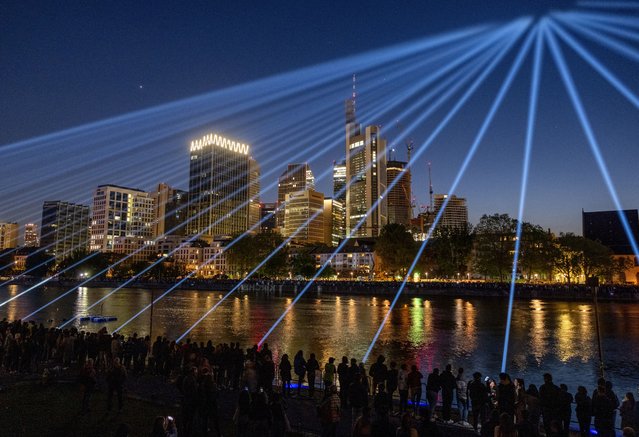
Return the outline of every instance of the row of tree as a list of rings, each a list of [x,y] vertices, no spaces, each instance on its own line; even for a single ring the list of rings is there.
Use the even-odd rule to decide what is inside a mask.
[[[518,221],[506,214],[483,215],[475,227],[469,225],[451,228],[438,227],[431,235],[415,266],[416,271],[429,274],[430,278],[464,278],[471,275],[499,281],[510,280],[516,243]],[[521,222],[517,277],[529,280],[554,280],[558,274],[569,283],[574,282],[579,278],[597,277],[611,282],[634,264],[628,258],[615,258],[609,248],[595,241],[569,233],[563,233],[557,236],[535,224]],[[414,242],[410,231],[402,225],[390,224],[383,228],[374,250],[381,263],[380,270],[389,275],[405,275],[418,252],[422,242]]]
[[[501,281],[510,280],[515,250],[518,221],[505,214],[484,215],[476,226],[468,225],[454,228],[438,227],[430,236],[419,257],[414,261],[423,243],[415,241],[410,231],[401,224],[389,224],[383,228],[375,244],[376,272],[377,277],[405,275],[415,261],[414,271],[431,278],[461,279],[469,276]],[[608,283],[634,265],[630,259],[613,257],[611,250],[597,242],[569,233],[557,236],[537,225],[522,222],[517,277],[522,279],[552,281],[559,277],[569,283],[576,282],[581,278],[599,277]],[[269,232],[249,235],[237,240],[226,249],[225,254],[228,270],[224,274],[234,277],[242,277],[255,269],[254,278],[311,277],[317,272],[316,257],[317,247],[290,248],[279,233]],[[28,256],[26,266],[32,276],[41,277],[57,273],[62,278],[104,277],[127,278],[138,274],[142,279],[167,280],[182,277],[188,273],[185,265],[166,258],[159,263],[157,257],[142,261],[119,261],[126,255],[81,251],[77,251],[57,265],[53,258],[40,251]],[[333,277],[336,271],[329,267],[322,271],[321,277]],[[331,252],[333,248],[324,247],[322,251]],[[202,246],[206,242],[194,242]]]

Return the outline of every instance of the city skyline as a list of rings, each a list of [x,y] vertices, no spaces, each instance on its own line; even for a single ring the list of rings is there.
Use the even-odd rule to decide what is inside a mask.
[[[587,145],[553,63],[545,62],[541,87],[548,90],[540,96],[537,138],[534,142],[528,197],[524,219],[558,231],[580,232],[580,210],[610,210],[614,207]],[[476,223],[483,213],[506,212],[514,216],[516,212],[524,137],[525,106],[519,103],[527,99],[528,74],[526,65],[496,118],[496,127],[490,129],[480,152],[454,194],[468,199],[471,223]],[[563,45],[581,81],[577,84],[589,91],[584,98],[618,189],[624,209],[638,206],[639,181],[634,177],[632,160],[626,158],[636,146],[639,122],[636,112],[587,65]],[[349,46],[351,39],[335,34],[333,52],[325,46],[314,62],[344,56],[350,46],[352,54],[426,35],[433,35],[466,26],[506,20],[528,13],[538,16],[548,13],[551,6],[560,9],[579,9],[576,2],[542,2],[500,9],[496,3],[471,7],[467,2],[446,6],[430,4],[418,7],[434,13],[424,33],[415,29],[398,31],[397,20],[406,18],[410,11],[400,8],[384,21],[395,30],[393,37],[379,38]],[[462,157],[465,153],[477,128],[477,120],[485,113],[485,98],[470,102],[455,124],[466,129],[448,129],[416,163],[412,186],[417,205],[428,204],[428,186],[424,175],[427,162],[432,162],[435,192],[446,193]],[[374,100],[376,91],[385,85],[386,73],[378,77],[355,68],[351,73],[358,73],[358,105],[359,121],[366,125],[381,125],[380,133],[397,152],[397,159],[403,160],[406,152],[402,141],[396,141],[407,122],[396,118],[397,113],[379,114]],[[138,187],[148,192],[161,181],[180,189],[186,189],[188,169],[178,165],[166,171],[167,177],[143,178],[135,174],[113,171],[113,178],[103,177],[95,183],[88,183],[84,190],[61,190],[60,196],[52,196],[34,188],[25,192],[29,195],[25,203],[42,204],[44,200],[58,199],[88,204],[93,186],[108,183]],[[253,145],[257,161],[261,163],[274,147],[258,137],[265,129],[257,125],[248,127],[243,121],[236,130],[226,121],[188,130],[188,134],[177,133],[168,141],[151,142],[152,147],[162,150],[166,163],[186,153],[185,145],[200,132],[220,129],[227,134],[244,138]],[[346,75],[330,95],[329,110],[319,127],[336,138],[328,142],[331,149],[321,157],[309,158],[308,162],[316,173],[345,158],[338,133],[342,128],[342,101],[350,95],[350,78]],[[4,104],[11,104],[12,111],[4,111],[9,128],[0,133],[0,143],[7,145],[18,139],[74,125],[83,119],[73,110],[67,111],[67,120],[56,113],[57,125],[39,131],[47,119],[34,114],[28,124],[10,121],[23,111],[23,103],[8,96]],[[602,53],[601,46],[585,38],[580,38],[596,55],[608,61],[611,68],[634,90],[638,88],[632,65],[613,53]],[[36,222],[39,207],[18,211],[17,205],[4,202],[0,211],[0,221]],[[153,84],[135,84],[136,98],[118,108],[124,111],[159,103],[145,94]],[[42,160],[13,154],[15,164],[6,176],[11,180],[16,173],[35,166],[46,166]],[[418,149],[434,126],[429,121],[408,133]],[[236,76],[235,83],[267,75],[247,59],[245,63],[254,74],[250,77]],[[276,71],[281,72],[313,63],[309,52],[306,64],[278,63]],[[330,177],[317,181],[317,189],[328,195],[332,191]],[[295,138],[303,138],[317,126],[295,126]],[[262,193],[261,202],[275,201],[276,191],[272,189]],[[3,70],[19,89],[24,84],[10,71]],[[88,92],[87,113],[98,114]],[[242,57],[227,53],[226,59],[238,62]],[[334,17],[328,24],[337,27],[341,17]],[[209,88],[220,88],[225,81],[219,79]],[[360,11],[378,18],[381,11]],[[297,41],[296,50],[303,51],[307,45]],[[142,155],[134,152],[131,158],[139,162]],[[103,86],[114,85],[107,80],[98,82]],[[609,101],[611,105],[596,105],[598,101]],[[263,186],[272,182],[273,178],[262,180]],[[89,43],[94,35],[86,30]],[[32,96],[32,103],[44,95]],[[61,152],[64,160],[74,160]],[[298,147],[309,147],[303,140]],[[183,97],[194,94],[184,90]],[[264,167],[262,174],[273,167]],[[551,61],[547,49],[546,60]],[[7,198],[15,192],[10,189]],[[12,44],[10,39],[2,44]]]

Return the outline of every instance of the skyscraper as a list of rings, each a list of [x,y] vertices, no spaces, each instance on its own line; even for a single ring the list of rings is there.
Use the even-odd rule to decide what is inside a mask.
[[[166,234],[173,235],[185,235],[185,224],[188,205],[188,192],[174,188],[164,183],[160,183],[157,188],[152,194],[154,201],[154,237],[161,237]]]
[[[189,202],[187,231],[188,235],[197,235],[210,242],[217,236],[230,236],[244,232],[259,221],[259,179],[260,171],[256,161],[249,156],[249,145],[211,133],[191,142],[190,150]]]
[[[275,212],[277,207],[277,203],[273,202],[274,203],[260,203],[260,232],[269,232],[275,230],[276,226],[276,219]]]
[[[332,219],[331,228],[331,237],[330,244],[333,246],[338,246],[341,240],[345,239],[345,207],[344,203],[340,200],[336,199],[331,199],[332,204],[331,207],[331,215]]]
[[[54,256],[58,262],[71,255],[77,250],[86,251],[89,245],[89,206],[60,201],[45,201],[43,205],[41,227],[40,245],[49,254]]]
[[[18,246],[19,226],[17,223],[0,222],[0,250],[16,248]]]
[[[346,196],[346,190],[343,190],[346,185],[346,163],[344,159],[339,163],[334,162],[333,167],[333,198],[338,200],[345,204]]]
[[[280,175],[278,182],[278,207],[281,207],[276,214],[277,218],[277,225],[280,229],[285,227],[284,203],[287,194],[310,189],[314,189],[314,177],[309,165],[306,163],[294,163],[288,165],[286,170]]]
[[[395,179],[399,179],[392,188],[388,190],[387,198],[388,212],[388,222],[402,224],[408,227],[412,218],[411,195],[411,178],[410,169],[406,168],[406,162],[398,161],[387,161],[386,181],[388,188]]]
[[[29,223],[24,225],[24,243],[25,247],[39,247],[39,239],[38,228],[37,224]]]
[[[364,221],[353,236],[362,237],[377,237],[381,229],[387,222],[387,202],[386,197],[382,197],[386,189],[386,141],[380,137],[380,127],[375,125],[367,126],[362,130],[355,117],[355,95],[353,98],[346,101],[346,180],[350,183],[346,191],[346,231],[347,235],[355,228],[360,221],[366,217]],[[379,200],[377,206],[373,208],[374,203]]]
[[[130,240],[125,243],[121,241],[122,245],[139,247],[144,244],[152,244],[154,228],[154,199],[150,194],[141,190],[114,185],[99,185],[94,193],[91,226],[91,238],[90,247],[92,251],[113,252],[115,248],[115,240],[119,238],[126,238]]]
[[[300,243],[321,243],[325,242],[324,210],[324,195],[311,189],[303,191],[298,191],[287,194],[285,200],[285,226],[283,234],[287,237],[293,236],[293,241]]]
[[[447,205],[437,225],[439,227],[459,228],[467,225],[468,221],[468,212],[467,203],[465,198],[459,198],[454,195],[452,195],[449,200]],[[444,194],[434,194],[434,217],[438,214],[442,207],[448,195]]]

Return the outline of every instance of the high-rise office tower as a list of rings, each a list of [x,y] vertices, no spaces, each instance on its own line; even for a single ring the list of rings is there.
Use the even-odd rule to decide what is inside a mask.
[[[18,246],[19,226],[17,223],[0,222],[0,250],[16,248]]]
[[[343,189],[346,185],[346,163],[343,159],[340,163],[334,162],[333,167],[333,198],[338,200],[345,204],[346,196],[346,190]]]
[[[89,244],[89,206],[60,201],[45,201],[43,205],[41,225],[40,244],[43,249],[49,254],[55,256],[56,260],[59,261],[72,255],[76,250],[87,251]]]
[[[252,232],[259,232],[260,230],[258,224],[261,218],[260,213],[260,167],[256,160],[251,157],[249,160],[249,201],[248,224],[248,229]]]
[[[274,202],[270,203],[260,203],[260,232],[267,232],[274,231],[276,227],[276,218],[275,214],[277,206],[277,203]]]
[[[393,187],[388,190],[387,198],[388,218],[388,223],[397,223],[409,226],[412,218],[411,195],[411,178],[410,169],[406,168],[406,162],[392,160],[387,162],[386,173],[386,179],[387,187],[390,187],[393,181],[397,179],[397,181]]]
[[[309,189],[304,191],[298,191],[287,194],[285,200],[285,217],[284,221],[285,225],[283,234],[287,237],[293,236],[293,241],[300,243],[325,243],[324,212],[324,195],[314,190]]]
[[[39,247],[39,237],[38,228],[37,224],[29,223],[24,225],[24,247]]]
[[[355,95],[350,99],[346,101],[346,180],[349,184],[346,191],[346,234],[349,235],[362,219],[363,222],[352,236],[357,237],[377,237],[382,227],[387,224],[387,202],[386,197],[382,197],[386,189],[386,142],[380,135],[380,127],[375,125],[367,126],[363,130],[356,120],[355,113]],[[373,205],[378,201],[377,206],[373,209]]]
[[[164,183],[159,183],[157,189],[152,194],[154,201],[154,237],[161,237],[165,235],[185,235],[185,226],[188,204],[188,192],[174,188]]]
[[[345,238],[345,207],[344,202],[335,198],[330,200],[332,201],[331,209],[331,235],[330,244],[335,247],[339,245],[340,241]]]
[[[227,237],[245,232],[259,221],[259,179],[260,171],[256,161],[251,158],[249,145],[211,133],[192,141],[190,145],[189,206],[188,212],[187,235],[197,235],[210,242],[216,237]]]
[[[125,243],[121,242],[126,247],[139,247],[152,243],[154,228],[154,199],[150,194],[141,190],[113,185],[99,185],[94,193],[91,226],[91,236],[90,247],[91,251],[111,252],[115,251],[115,239],[124,238],[130,240]]]
[[[276,214],[277,218],[277,226],[282,229],[285,227],[284,203],[287,194],[310,189],[314,189],[314,177],[309,165],[306,163],[294,163],[288,165],[286,170],[280,175],[278,182],[278,207],[280,208]]]
[[[468,225],[468,211],[466,199],[457,197],[453,194],[449,200],[447,205],[437,225],[439,227],[460,228]],[[433,215],[437,217],[448,195],[444,194],[434,194],[434,210]]]

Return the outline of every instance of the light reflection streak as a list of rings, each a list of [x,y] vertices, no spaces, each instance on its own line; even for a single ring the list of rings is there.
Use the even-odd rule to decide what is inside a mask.
[[[531,310],[532,326],[529,332],[529,343],[531,352],[539,365],[547,352],[548,342],[547,338],[548,334],[545,317],[545,313],[542,302],[538,299],[535,299],[531,301],[529,306]]]
[[[411,343],[416,344],[422,344],[424,339],[424,312],[422,304],[422,300],[419,298],[412,298],[412,304],[410,308],[410,332],[408,338]]]

